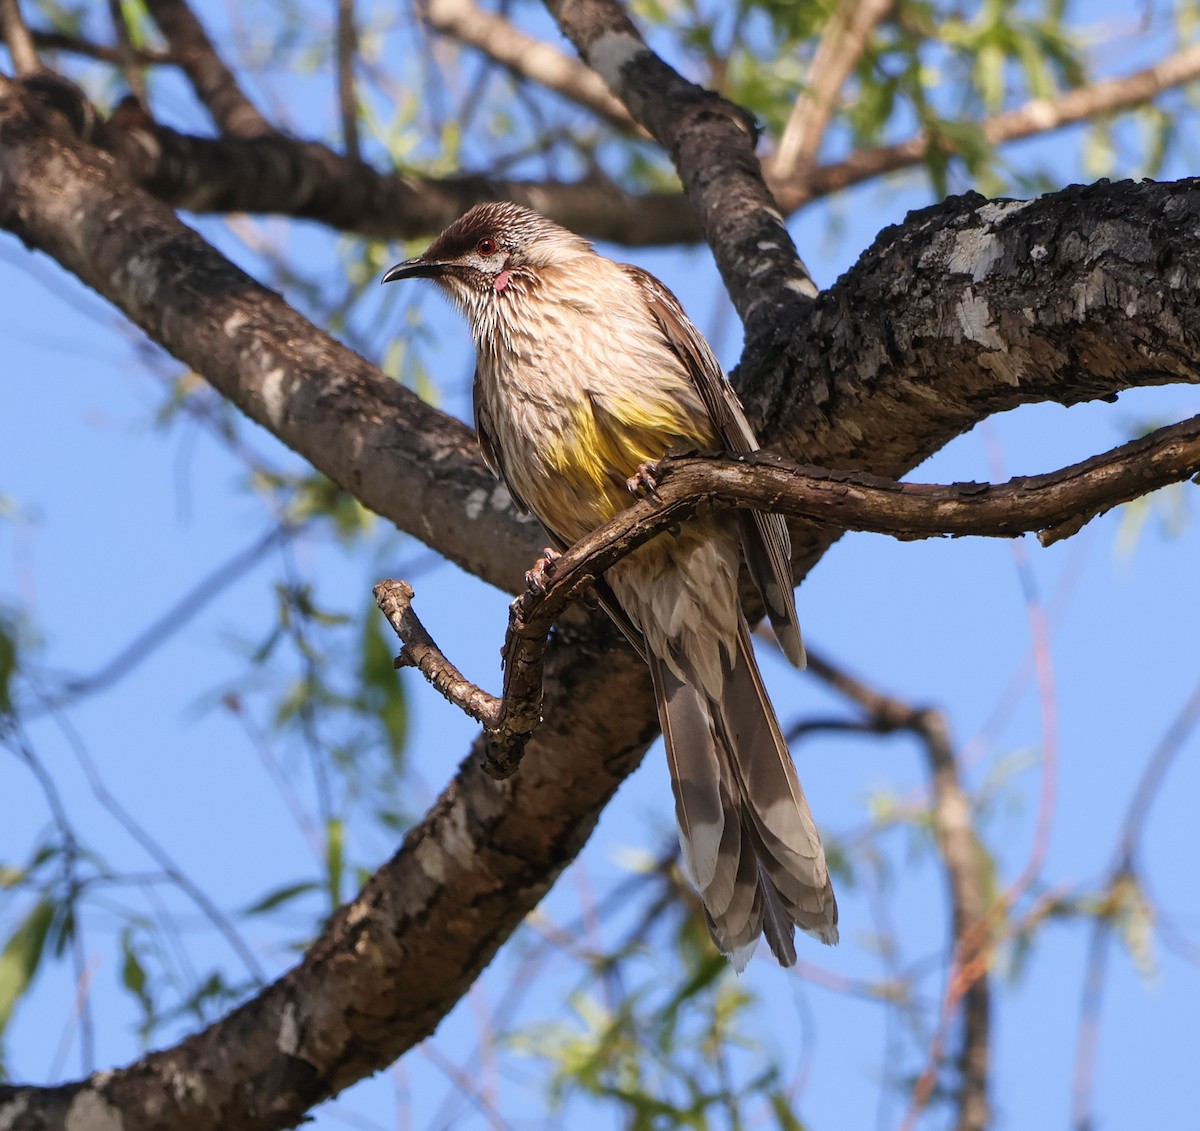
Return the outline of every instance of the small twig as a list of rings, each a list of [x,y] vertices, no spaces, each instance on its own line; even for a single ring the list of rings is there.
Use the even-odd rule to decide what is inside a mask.
[[[124,54],[119,48],[101,44],[76,36],[54,31],[31,29],[31,34],[36,46],[43,51],[56,51],[74,54],[118,65],[124,65]],[[178,62],[173,53],[143,48],[133,48],[133,60],[140,65],[172,65]]]
[[[347,158],[358,162],[361,158],[358,122],[358,108],[355,88],[354,69],[358,46],[358,38],[354,10],[354,0],[337,0],[337,24],[336,45],[338,96],[341,119],[344,151]]]
[[[784,181],[794,179],[811,169],[843,87],[861,57],[874,30],[893,8],[893,0],[842,0],[830,18],[810,65],[804,89],[797,98],[773,158],[773,175]]]
[[[514,74],[545,87],[592,111],[623,133],[644,133],[620,101],[610,93],[603,80],[595,71],[547,42],[529,35],[501,15],[482,8],[472,0],[425,0],[423,16],[435,30],[478,49]]]
[[[37,51],[32,37],[20,11],[19,0],[0,0],[0,24],[17,75],[21,76],[36,73],[41,69]]]
[[[1119,78],[1091,83],[1049,99],[1035,99],[1015,109],[979,121],[978,131],[987,144],[994,146],[1059,129],[1103,115],[1120,112],[1147,103],[1161,93],[1200,77],[1200,44],[1195,44],[1164,58],[1146,68]],[[934,142],[924,132],[899,143],[858,151],[841,161],[806,171],[802,169],[792,179],[777,175],[773,159],[764,161],[765,180],[786,212],[794,211],[815,199],[878,176],[922,163]],[[935,144],[949,152],[954,152],[953,140],[940,136]]]
[[[1096,916],[1089,943],[1072,1082],[1071,1124],[1075,1131],[1090,1131],[1096,1125],[1092,1109],[1092,1092],[1099,1038],[1100,1016],[1107,973],[1108,946],[1120,908],[1115,906]],[[1115,856],[1104,890],[1115,895],[1123,884],[1133,884],[1135,858],[1150,807],[1162,784],[1168,770],[1185,745],[1186,740],[1200,721],[1200,687],[1199,683],[1193,690],[1147,762],[1127,810]]]
[[[37,701],[21,705],[26,717],[36,717],[41,713],[77,703],[83,698],[107,689],[143,662],[184,627],[229,585],[239,580],[271,551],[299,533],[303,527],[282,522],[210,573],[102,666],[88,675],[67,677],[58,686],[45,689]]]
[[[377,583],[373,591],[378,606],[404,644],[395,661],[396,668],[414,666],[445,697],[489,730],[497,725],[501,712],[501,701],[473,684],[445,657],[412,608],[414,590],[406,581],[389,579]]]
[[[939,852],[946,873],[952,911],[953,958],[938,1030],[934,1037],[929,1066],[916,1085],[909,1117],[922,1109],[935,1081],[943,1042],[955,1010],[961,1003],[962,1033],[957,1060],[961,1083],[958,1096],[958,1131],[983,1131],[988,1122],[987,1086],[990,1056],[991,989],[988,977],[992,959],[989,916],[968,797],[963,787],[944,716],[937,710],[912,705],[882,694],[810,651],[809,670],[863,708],[868,727],[882,733],[906,731],[917,737],[924,747],[931,784],[933,824]]]
[[[109,0],[109,8],[117,44],[116,53],[118,63],[128,85],[131,93],[140,108],[148,113],[149,109],[148,95],[145,80],[122,8],[121,0]]]
[[[235,75],[221,58],[200,22],[184,0],[146,0],[146,6],[192,85],[197,96],[210,113],[215,123],[223,134],[234,137],[254,138],[272,135],[277,132],[242,90]]]

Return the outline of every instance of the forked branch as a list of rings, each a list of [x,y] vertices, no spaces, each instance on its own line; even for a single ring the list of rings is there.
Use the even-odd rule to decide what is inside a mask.
[[[690,455],[666,458],[657,466],[654,491],[569,548],[512,603],[504,651],[504,694],[497,698],[468,681],[441,652],[412,609],[413,588],[403,581],[383,581],[375,587],[375,599],[404,644],[396,666],[415,666],[448,699],[482,724],[489,744],[484,769],[497,779],[510,776],[519,764],[524,746],[540,721],[545,640],[556,618],[612,565],[664,530],[697,514],[746,506],[850,530],[870,531],[904,539],[967,535],[1009,537],[1033,531],[1045,546],[1074,534],[1091,518],[1147,492],[1200,474],[1200,417],[1195,417],[1053,473],[1015,479],[1000,485],[970,483],[945,486],[902,483],[870,475],[805,467],[762,452],[735,458]]]

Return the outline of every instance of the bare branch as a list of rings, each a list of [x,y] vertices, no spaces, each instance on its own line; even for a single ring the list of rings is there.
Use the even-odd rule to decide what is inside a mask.
[[[1020,478],[999,486],[972,483],[947,486],[904,484],[859,473],[837,473],[794,465],[763,453],[736,457],[670,457],[657,464],[655,491],[567,550],[513,602],[504,650],[504,695],[498,699],[468,681],[438,648],[410,606],[414,593],[406,582],[384,581],[374,588],[377,603],[404,644],[396,666],[416,666],[443,696],[484,726],[490,746],[484,769],[501,779],[515,771],[526,743],[540,721],[545,640],[558,615],[618,561],[664,530],[705,510],[747,507],[908,538],[956,534],[1007,536],[1038,529],[1045,545],[1076,532],[1091,517],[1150,490],[1200,474],[1200,416],[1054,473]],[[932,773],[946,775],[943,792],[958,785],[943,721],[907,710],[897,713],[896,705],[817,661],[816,671],[866,708],[876,729],[910,729],[921,734],[931,750]],[[982,918],[983,909],[964,897],[973,923]],[[947,829],[956,800],[945,801]],[[986,1055],[980,1080],[986,1079]]]
[[[122,106],[108,123],[102,142],[121,162],[127,174],[166,203],[198,213],[226,212],[279,213],[319,221],[332,227],[377,238],[411,238],[439,231],[477,202],[505,198],[528,205],[568,227],[597,238],[651,245],[700,236],[693,214],[677,192],[633,196],[599,175],[578,182],[524,181],[468,174],[445,178],[423,177],[403,172],[383,175],[364,163],[352,161],[319,143],[301,141],[279,134],[254,139],[197,137],[178,133]]]
[[[403,649],[394,662],[396,667],[415,667],[443,697],[488,729],[494,727],[500,714],[500,700],[473,684],[446,658],[412,608],[414,592],[408,582],[388,579],[376,584],[373,591],[377,605],[403,643]]]
[[[233,73],[222,60],[201,24],[184,0],[146,0],[146,6],[167,41],[172,54],[176,56],[200,100],[209,111],[221,132],[231,137],[254,138],[272,135],[276,130],[246,96]]]
[[[991,989],[988,974],[991,964],[991,944],[987,934],[986,882],[972,820],[970,801],[963,787],[944,714],[931,708],[916,707],[880,693],[809,650],[809,671],[863,707],[868,727],[880,733],[907,731],[918,737],[924,747],[931,786],[933,827],[946,876],[952,914],[951,929],[955,959],[948,990],[956,1003],[961,997],[962,1031],[959,1050],[958,1131],[985,1131],[989,1117],[987,1091],[990,1054]]]
[[[381,238],[408,238],[439,231],[473,204],[503,197],[527,204],[568,227],[594,237],[632,246],[689,243],[702,239],[701,228],[688,201],[678,193],[629,194],[599,176],[575,183],[514,181],[481,175],[439,179],[406,174],[381,174],[365,164],[350,161],[321,144],[295,140],[278,134],[255,144],[235,138],[212,139],[181,134],[154,123],[144,115],[116,115],[106,143],[138,181],[168,203],[196,212],[269,212],[316,220],[335,228]],[[794,209],[831,192],[888,171],[920,163],[927,143],[920,138],[894,147],[865,151],[842,162],[816,168],[798,190],[797,183],[773,184]],[[111,50],[45,35],[46,43],[116,61]],[[1164,81],[1182,82],[1195,75],[1165,63],[1152,69]],[[1122,88],[1127,96],[1152,96],[1136,81]],[[173,56],[142,53],[145,62],[169,63]],[[1118,109],[1141,104],[1142,98],[1114,106]],[[1054,114],[1042,114],[1040,121],[1058,121]]]
[[[529,739],[540,722],[547,636],[554,619],[569,598],[565,596],[550,609],[540,608],[536,597],[531,604],[528,595],[513,602],[504,651],[504,697],[494,697],[466,679],[440,650],[412,608],[413,590],[406,582],[389,580],[378,583],[373,590],[378,606],[404,644],[395,664],[399,667],[415,666],[442,696],[484,726],[486,742],[483,770],[498,781],[510,777],[519,765]],[[524,617],[527,606],[532,618]]]
[[[1092,1131],[1096,1125],[1092,1108],[1092,1096],[1099,1039],[1100,1017],[1107,977],[1109,944],[1118,919],[1138,893],[1134,862],[1150,806],[1172,764],[1185,745],[1186,740],[1200,721],[1200,687],[1199,683],[1192,691],[1148,760],[1127,810],[1114,860],[1103,889],[1104,898],[1093,922],[1089,942],[1072,1081],[1071,1125],[1077,1131]]]
[[[47,251],[119,307],[149,335],[207,379],[217,391],[364,503],[420,537],[440,532],[450,513],[464,515],[485,501],[474,522],[455,522],[462,538],[438,545],[440,552],[496,584],[515,589],[541,538],[532,521],[520,522],[496,495],[501,490],[480,458],[475,437],[468,427],[434,408],[317,329],[276,294],[262,287],[216,252],[163,205],[132,187],[103,155],[80,146],[71,150],[55,139],[63,130],[57,103],[43,104],[41,87],[20,92],[0,108],[0,172],[6,188],[0,199],[0,223]]]
[[[799,256],[777,206],[766,185],[755,152],[757,127],[742,109],[684,79],[648,47],[620,4],[613,0],[546,0],[547,6],[583,57],[671,156],[689,200],[695,208],[729,294],[752,339],[770,333],[770,325],[798,320],[817,289]]]
[[[642,132],[621,102],[610,93],[602,78],[589,67],[569,57],[552,45],[526,33],[501,15],[482,8],[472,0],[425,0],[424,17],[437,31],[476,48],[514,73],[557,93],[589,109],[622,132]]]
[[[110,15],[117,43],[116,57],[133,97],[140,106],[148,111],[149,104],[145,81],[130,34],[120,0],[109,0]]]
[[[772,176],[782,183],[792,181],[810,171],[844,85],[860,59],[874,30],[893,8],[893,0],[841,0],[829,22],[815,52],[806,80],[805,88],[797,99],[771,162]]]
[[[40,63],[33,39],[20,11],[19,0],[0,0],[0,24],[16,73],[21,76],[37,73],[40,69]]]
[[[887,534],[904,539],[969,535],[1007,537],[1035,530],[1044,546],[1076,533],[1091,518],[1152,490],[1200,475],[1200,417],[1194,417],[1053,473],[1014,479],[1001,485],[971,483],[946,486],[904,483],[855,472],[838,472],[798,465],[762,452],[732,459],[702,456],[671,457],[659,462],[657,493],[617,516],[600,532],[576,544],[577,551],[594,538],[597,545],[641,544],[649,527],[654,533],[696,513],[741,506],[857,530]],[[553,586],[572,571],[575,550],[556,563]]]
[[[1195,44],[1168,56],[1149,67],[1120,78],[1099,81],[1050,99],[1035,99],[1018,108],[983,120],[978,126],[983,140],[994,146],[1053,131],[1106,114],[1119,112],[1147,103],[1165,91],[1200,78],[1200,44]],[[771,158],[765,162],[765,178],[783,207],[790,213],[815,199],[880,175],[922,163],[929,151],[931,140],[923,133],[896,144],[860,151],[843,160],[805,173],[801,168],[793,178],[778,173]],[[937,144],[953,153],[953,142],[940,137]]]
[[[121,66],[124,57],[121,49],[60,32],[32,29],[31,33],[36,46],[43,51],[55,51],[78,55]],[[175,56],[170,52],[141,48],[133,48],[133,60],[142,65],[168,65],[177,63]]]
[[[342,125],[343,146],[347,157],[353,161],[359,161],[361,157],[358,124],[358,110],[354,76],[354,69],[358,46],[358,38],[354,10],[354,0],[337,0],[337,32],[336,43],[338,99]]]

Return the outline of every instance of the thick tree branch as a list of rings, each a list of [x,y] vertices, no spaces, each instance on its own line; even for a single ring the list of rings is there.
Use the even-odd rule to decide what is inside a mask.
[[[603,80],[595,71],[566,55],[554,46],[526,33],[501,15],[482,8],[472,0],[424,0],[424,17],[435,30],[476,48],[512,72],[559,94],[591,110],[621,132],[641,132],[622,103],[609,91]]]
[[[33,99],[12,100],[0,110],[1,223],[46,251],[117,305],[149,335],[208,379],[219,392],[366,504],[427,540],[454,511],[461,515],[462,538],[439,543],[439,549],[471,571],[502,586],[515,587],[538,544],[535,524],[516,522],[506,496],[481,461],[473,434],[463,424],[437,411],[310,324],[283,301],[225,260],[163,205],[132,188],[99,153],[56,143],[51,130],[61,129]],[[58,186],[52,194],[36,186]]]
[[[470,759],[393,861],[334,923],[297,969],[212,1028],[129,1069],[56,1089],[0,1088],[0,1124],[10,1117],[23,1128],[111,1118],[127,1129],[187,1127],[192,1130],[291,1126],[317,1101],[385,1065],[428,1034],[583,844],[612,791],[637,763],[656,730],[644,669],[603,624],[598,631],[564,623],[547,660],[546,720],[530,746],[519,780],[496,784]],[[462,530],[462,561],[472,571],[514,588],[539,541],[530,523],[516,522],[505,494],[484,470],[468,430],[420,402],[324,335],[217,255],[164,208],[135,190],[101,156],[71,145],[63,122],[17,86],[0,105],[0,223],[52,254],[202,372],[236,404],[378,510],[425,539],[441,544],[444,522]],[[607,709],[610,694],[625,704],[620,714]]]
[[[196,213],[279,213],[318,221],[335,228],[382,239],[414,238],[440,230],[477,202],[506,198],[532,207],[562,224],[600,239],[626,240],[645,245],[665,242],[690,214],[676,192],[636,196],[624,192],[600,176],[577,182],[533,182],[466,174],[441,179],[406,173],[381,174],[365,163],[350,160],[320,143],[300,141],[280,134],[254,139],[196,137],[157,125],[143,114],[123,105],[106,125],[102,144],[119,159],[128,175],[167,204]]]
[[[806,78],[805,88],[797,99],[771,162],[772,175],[777,181],[786,183],[807,175],[815,161],[821,141],[832,118],[842,89],[861,57],[874,30],[893,8],[893,0],[841,0],[830,19],[818,45]]]
[[[235,76],[221,58],[200,22],[184,0],[146,0],[146,6],[167,41],[169,48],[186,74],[202,104],[208,109],[220,131],[230,137],[253,138],[268,136],[277,131],[258,110],[242,90]]]
[[[756,153],[757,128],[742,109],[684,79],[649,48],[617,0],[546,0],[547,6],[582,56],[671,156],[730,295],[751,339],[769,335],[769,322],[798,320],[816,290],[764,181]]]
[[[849,272],[818,299],[811,317],[795,329],[786,349],[747,352],[739,369],[744,399],[770,445],[804,462],[830,467],[869,467],[874,473],[898,477],[911,469],[917,448],[927,455],[992,413],[1046,400],[1068,405],[1095,398],[1113,399],[1125,387],[1200,380],[1200,317],[1191,295],[1200,284],[1200,244],[1190,235],[1200,223],[1200,194],[1191,180],[1168,184],[1136,183],[1075,187],[1030,201],[988,201],[972,193],[910,215],[904,225],[885,230]]]

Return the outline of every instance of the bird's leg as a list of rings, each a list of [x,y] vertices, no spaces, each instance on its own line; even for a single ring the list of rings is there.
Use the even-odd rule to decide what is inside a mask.
[[[544,595],[549,586],[549,580],[553,575],[555,564],[562,554],[554,548],[546,547],[542,550],[542,555],[526,573],[525,578],[528,588],[539,595]]]
[[[626,482],[627,489],[634,495],[640,498],[649,495],[657,496],[658,468],[658,461],[651,460],[643,462]]]

